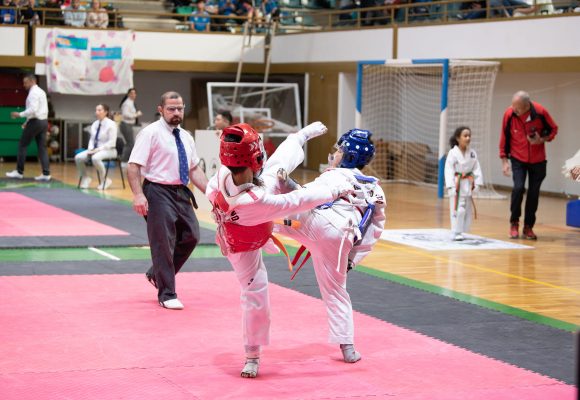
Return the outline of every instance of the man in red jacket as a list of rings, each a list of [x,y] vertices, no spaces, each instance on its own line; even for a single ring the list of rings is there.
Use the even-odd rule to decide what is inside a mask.
[[[502,168],[504,176],[509,176],[512,170],[514,185],[511,196],[510,238],[515,239],[519,238],[519,219],[521,215],[521,205],[525,191],[525,182],[528,175],[528,191],[525,207],[524,226],[522,234],[525,239],[536,240],[536,236],[532,229],[536,220],[535,214],[538,206],[540,187],[546,175],[546,162],[545,143],[553,140],[557,133],[558,128],[547,110],[538,103],[531,101],[528,92],[519,91],[513,95],[511,106],[504,113],[499,149],[499,153],[502,160]]]

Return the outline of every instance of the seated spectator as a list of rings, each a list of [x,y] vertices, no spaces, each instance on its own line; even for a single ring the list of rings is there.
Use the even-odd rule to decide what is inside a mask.
[[[486,1],[474,1],[470,2],[466,2],[462,3],[460,9],[461,13],[457,15],[458,19],[466,20],[477,19],[481,19],[486,17]]]
[[[503,7],[507,16],[514,16],[514,12],[525,15],[531,14],[535,13],[536,8],[534,6],[530,6],[529,4],[522,0],[501,0],[501,4]],[[490,0],[491,6],[495,8],[497,0]]]
[[[250,0],[240,0],[237,2],[237,6],[235,10],[235,14],[239,17],[246,17],[248,21],[252,19],[254,16],[254,10]],[[242,24],[246,21],[242,20],[237,20],[238,24]]]
[[[34,10],[35,4],[35,0],[26,0],[21,4],[20,15],[20,24],[27,24],[30,26],[41,25],[40,17],[38,12]]]
[[[54,26],[63,24],[63,17],[61,9],[62,9],[62,0],[46,0],[43,8],[52,9],[56,11],[45,11],[44,16],[45,20],[44,21],[44,25],[49,25]]]
[[[92,28],[98,28],[105,29],[108,27],[109,19],[106,9],[102,8],[101,5],[100,0],[93,0],[91,4],[91,9],[87,16],[86,26]]]
[[[16,22],[16,9],[14,8],[4,8],[0,10],[0,23],[5,24],[15,24]],[[3,0],[2,5],[2,6],[7,7],[16,7],[12,0]]]
[[[264,0],[261,5],[261,10],[262,14],[266,20],[268,22],[272,20],[275,20],[279,18],[280,12],[279,6],[277,0]]]
[[[343,11],[352,10],[356,9],[358,7],[354,0],[341,0],[337,3],[338,5],[339,10]],[[349,13],[345,12],[340,14],[339,15],[339,25],[343,25],[352,23],[352,13]]]
[[[66,10],[64,13],[64,19],[65,25],[76,27],[84,27],[86,22],[86,18],[87,16],[85,11],[85,7],[80,5],[80,0],[72,0],[71,6],[66,8]]]
[[[526,2],[528,6],[527,7],[517,8],[513,10],[513,16],[518,17],[543,14],[554,14],[554,7],[551,0],[536,0],[534,5],[534,0],[527,0]]]
[[[190,25],[190,29],[199,32],[210,32],[210,18],[209,14],[205,9],[205,0],[197,0],[196,6],[196,10],[193,12],[189,18]]]

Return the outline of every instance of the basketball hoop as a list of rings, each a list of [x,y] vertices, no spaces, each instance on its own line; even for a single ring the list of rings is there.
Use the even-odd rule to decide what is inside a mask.
[[[275,126],[275,122],[273,120],[269,119],[257,119],[249,122],[250,125],[259,133],[263,133],[270,130]]]

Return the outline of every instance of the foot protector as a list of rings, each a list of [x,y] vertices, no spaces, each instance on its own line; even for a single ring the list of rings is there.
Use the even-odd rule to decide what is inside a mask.
[[[342,344],[341,343],[340,348],[342,352],[344,361],[348,363],[355,363],[361,359],[361,355],[354,349],[354,345],[352,344]]]
[[[243,369],[241,372],[241,377],[246,378],[256,378],[258,374],[259,364],[259,358],[247,358]]]

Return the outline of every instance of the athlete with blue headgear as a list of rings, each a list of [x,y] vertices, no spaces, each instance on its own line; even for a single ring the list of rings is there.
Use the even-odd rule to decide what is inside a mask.
[[[294,260],[295,265],[305,251],[309,250],[301,264],[297,267],[295,275],[307,258],[311,256],[323,300],[326,306],[329,326],[329,342],[339,344],[345,362],[352,363],[359,361],[362,356],[354,349],[354,329],[352,305],[346,286],[347,271],[356,265],[367,255],[382,233],[385,219],[385,196],[377,178],[364,175],[360,170],[370,163],[374,155],[375,149],[371,139],[372,134],[369,130],[353,129],[341,136],[336,145],[333,153],[329,155],[329,168],[312,182],[305,184],[307,188],[313,185],[331,185],[340,182],[350,182],[355,186],[355,192],[319,206],[308,212],[289,217],[300,223],[274,226],[274,230],[298,241],[303,245]],[[280,192],[296,187],[283,171],[279,171]],[[292,150],[284,153],[292,157],[299,157],[304,155],[301,147],[295,146]]]

